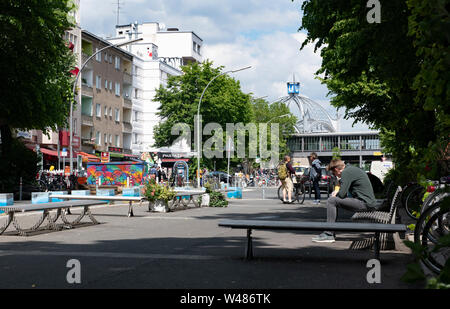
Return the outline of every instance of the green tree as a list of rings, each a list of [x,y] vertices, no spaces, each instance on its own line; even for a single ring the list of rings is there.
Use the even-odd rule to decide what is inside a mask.
[[[16,183],[22,169],[24,157],[30,158],[29,162],[35,162],[31,155],[24,150],[20,152],[22,148],[13,137],[12,128],[48,130],[48,128],[55,129],[66,124],[73,95],[71,89],[73,79],[69,71],[73,68],[74,57],[63,38],[64,32],[73,26],[67,15],[74,7],[70,0],[2,0],[0,4],[0,69],[2,73],[0,77],[0,130],[1,136],[0,159],[0,172],[3,180]],[[10,186],[2,182],[1,187],[5,190]],[[33,170],[27,172],[33,174]]]
[[[418,162],[427,156],[431,144],[448,143],[448,118],[442,115],[448,114],[449,93],[448,88],[448,74],[440,74],[448,60],[448,17],[448,13],[444,8],[444,1],[431,0],[423,1],[381,1],[381,23],[370,24],[367,20],[368,9],[365,1],[355,0],[307,0],[302,5],[304,15],[300,29],[307,30],[308,34],[302,48],[309,43],[314,43],[317,50],[321,47],[322,65],[317,74],[324,74],[321,79],[333,95],[331,101],[334,106],[345,110],[345,117],[353,117],[358,121],[367,123],[393,139],[396,143],[386,142],[398,168],[407,168],[413,162]],[[439,81],[433,91],[440,98],[429,100],[429,89],[421,84],[427,73]],[[435,26],[440,35],[435,38],[430,30],[430,23]],[[435,67],[427,64],[426,50],[430,53],[428,60],[436,63]],[[442,48],[431,48],[440,41]],[[423,31],[427,32],[426,39],[420,38]],[[427,46],[421,51],[420,44]],[[422,6],[428,8],[424,12]],[[440,10],[440,15],[435,13]]]
[[[171,134],[172,127],[179,122],[189,125],[191,133],[191,145],[194,150],[194,117],[197,113],[200,96],[210,80],[222,73],[223,67],[213,67],[213,63],[209,61],[201,63],[192,63],[182,67],[183,75],[169,77],[166,87],[160,86],[153,100],[161,103],[157,114],[164,120],[154,128],[155,146],[160,147],[170,145],[179,137]],[[222,75],[213,81],[207,89],[202,99],[200,110],[203,125],[210,123],[217,123],[224,129],[224,138],[227,123],[235,124],[240,123],[246,124],[251,122],[253,118],[249,94],[245,94],[241,90],[239,81],[226,75]],[[202,157],[201,165],[212,169],[214,165],[214,159],[209,159]],[[226,159],[216,161],[217,169],[226,169]],[[231,161],[235,164],[241,160],[236,158]],[[204,144],[208,136],[202,138]]]
[[[64,39],[64,32],[73,26],[68,17],[68,13],[74,8],[70,0],[6,0],[0,2],[0,64],[2,73],[0,79],[0,108],[2,112],[0,116],[0,125],[2,140],[2,155],[6,154],[11,144],[11,128],[32,129],[55,129],[66,124],[73,95],[71,89],[73,79],[69,71],[73,68],[74,58]]]

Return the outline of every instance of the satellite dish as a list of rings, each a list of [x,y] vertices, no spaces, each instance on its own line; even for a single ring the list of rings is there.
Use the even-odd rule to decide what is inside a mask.
[[[166,25],[164,23],[160,23],[159,25],[159,29],[161,30],[165,30],[166,29]]]

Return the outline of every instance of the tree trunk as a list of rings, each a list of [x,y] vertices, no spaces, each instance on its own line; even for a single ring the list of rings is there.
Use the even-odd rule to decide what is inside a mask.
[[[0,124],[1,143],[0,150],[0,158],[4,157],[11,151],[12,139],[12,135],[10,127],[6,124],[2,124],[1,126]]]

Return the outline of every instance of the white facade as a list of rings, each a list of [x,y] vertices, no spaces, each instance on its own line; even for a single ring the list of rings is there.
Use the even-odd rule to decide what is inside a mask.
[[[116,38],[107,38],[111,43],[116,44],[139,38],[143,40],[123,48],[134,55],[133,61],[132,122],[133,131],[132,138],[132,150],[134,154],[153,151],[155,142],[153,132],[154,128],[161,120],[157,115],[160,103],[153,101],[157,89],[162,85],[166,86],[169,76],[175,76],[183,74],[179,67],[190,62],[202,62],[201,50],[202,41],[194,32],[183,32],[172,29],[165,30],[159,23],[149,23],[139,24],[135,23],[127,25],[116,26]]]

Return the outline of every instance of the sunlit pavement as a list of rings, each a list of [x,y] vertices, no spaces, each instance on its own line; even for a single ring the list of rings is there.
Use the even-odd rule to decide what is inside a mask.
[[[391,251],[381,251],[381,283],[368,284],[367,275],[371,268],[366,266],[368,261],[374,258],[373,250],[349,250],[352,241],[365,238],[363,234],[338,234],[334,244],[319,244],[310,242],[315,233],[295,232],[254,231],[254,261],[243,260],[246,240],[246,231],[217,227],[220,219],[243,219],[324,221],[326,217],[325,196],[320,205],[315,205],[307,198],[304,204],[282,204],[276,197],[276,188],[266,188],[263,195],[262,189],[246,188],[243,200],[231,200],[228,208],[215,208],[211,207],[180,209],[169,213],[149,213],[147,206],[135,206],[135,217],[127,218],[127,205],[112,205],[93,208],[93,213],[101,225],[90,225],[54,232],[38,233],[32,236],[24,237],[5,235],[0,236],[0,288],[162,288],[167,289],[222,288],[282,289],[313,288],[406,288],[415,287],[401,281],[400,277],[405,273],[407,264],[411,262],[411,257],[407,252]],[[80,261],[80,283],[68,283],[67,277],[72,268],[67,266],[67,262],[73,259]],[[343,211],[338,215],[341,221],[349,220],[351,214]],[[32,216],[22,216],[21,222],[31,221]]]

